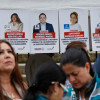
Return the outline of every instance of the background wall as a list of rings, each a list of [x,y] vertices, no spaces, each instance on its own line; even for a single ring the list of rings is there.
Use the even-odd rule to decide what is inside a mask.
[[[84,7],[83,8],[100,7],[100,0],[0,0],[0,9],[32,9],[30,10],[35,9],[47,9],[45,10],[50,9],[56,9],[67,8],[71,8],[73,7],[78,8],[82,7],[80,8]]]

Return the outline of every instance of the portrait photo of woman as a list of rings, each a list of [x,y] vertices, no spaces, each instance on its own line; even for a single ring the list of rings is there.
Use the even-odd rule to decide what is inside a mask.
[[[80,25],[78,23],[78,13],[76,12],[72,12],[70,15],[70,23],[71,21],[70,27],[70,31],[82,31],[82,29]]]
[[[17,32],[15,31],[20,32],[24,31],[23,30],[23,24],[20,19],[17,13],[13,13],[11,16],[11,21],[7,24],[9,25],[4,28],[6,28],[6,32],[13,32],[11,31],[15,32],[13,31]]]

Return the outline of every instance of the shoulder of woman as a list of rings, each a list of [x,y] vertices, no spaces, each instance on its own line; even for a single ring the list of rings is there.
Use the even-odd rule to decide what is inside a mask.
[[[8,24],[12,24],[12,22],[8,22]]]
[[[19,23],[19,25],[23,25],[23,23]]]
[[[74,24],[78,26],[76,27],[80,27],[82,26],[78,23]]]
[[[26,82],[23,82],[23,84],[26,90],[28,89],[28,86]]]
[[[25,89],[27,90],[28,88],[28,86],[24,80],[22,83]],[[20,88],[20,85],[15,82],[13,82],[16,88]]]
[[[82,26],[78,23],[77,24],[78,26]]]

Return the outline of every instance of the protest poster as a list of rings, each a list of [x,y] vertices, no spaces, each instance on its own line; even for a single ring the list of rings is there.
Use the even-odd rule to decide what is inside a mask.
[[[92,50],[95,51],[100,51],[100,9],[92,9],[90,10],[91,24],[91,32],[92,46]]]
[[[61,53],[65,52],[65,49],[70,42],[73,41],[82,41],[86,43],[88,49],[89,51],[89,39],[88,24],[88,10],[84,9],[63,9],[65,10],[61,10],[59,11],[59,15],[60,31],[60,51]]]
[[[32,22],[31,20],[31,34],[32,32],[31,39],[31,53],[58,53],[59,51],[59,43],[58,28],[58,11],[56,10],[47,10],[49,11],[43,10],[44,11],[40,10],[40,11],[37,10],[33,12],[31,18]]]
[[[30,14],[28,10],[28,12],[23,10],[0,10],[0,19],[1,17],[0,22],[0,33],[1,37],[0,39],[4,39],[8,41],[10,44],[11,42],[11,44],[15,50],[16,53],[28,53],[30,52],[29,41],[30,34],[29,31],[30,24],[29,19],[29,14]]]

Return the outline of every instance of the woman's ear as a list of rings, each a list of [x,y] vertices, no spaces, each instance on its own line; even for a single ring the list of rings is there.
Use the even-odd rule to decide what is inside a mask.
[[[89,62],[86,62],[85,67],[88,73],[90,72],[90,66]]]
[[[50,94],[50,98],[52,98],[48,100],[59,100],[59,96],[60,92],[58,91],[60,91],[59,82],[54,82],[56,83],[52,85],[50,89],[52,90],[52,97]]]
[[[54,87],[54,91],[57,92],[59,91],[59,86],[58,88],[59,82],[55,82]]]

